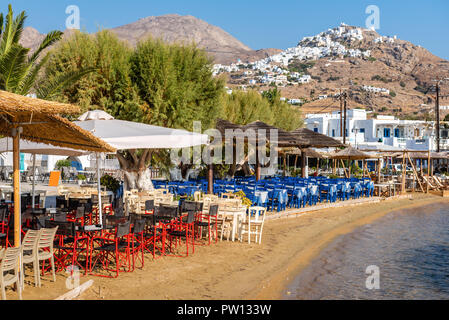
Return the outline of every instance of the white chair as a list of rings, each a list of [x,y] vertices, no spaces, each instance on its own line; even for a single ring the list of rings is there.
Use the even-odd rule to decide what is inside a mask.
[[[36,258],[38,269],[40,265],[40,261],[50,260],[50,263],[52,271],[53,278],[53,282],[56,282],[54,255],[53,256],[54,251],[53,249],[54,241],[58,227],[50,229],[46,228],[41,229],[40,232],[39,239],[37,245],[37,251]],[[37,282],[39,287],[41,287],[41,282],[39,273],[38,271]]]
[[[15,284],[18,294],[20,300],[22,300],[22,287],[20,279],[19,266],[19,259],[21,252],[22,248],[20,247],[16,248],[10,247],[5,250],[3,248],[0,252],[0,257],[1,261],[0,266],[0,282],[2,298],[4,300],[6,300],[6,292],[5,287],[10,285]]]
[[[264,222],[266,213],[266,208],[262,207],[252,207],[247,211],[249,211],[247,216],[245,220],[241,222],[241,225],[239,229],[239,238],[241,243],[243,240],[243,235],[246,234],[248,235],[248,243],[251,244],[251,234],[255,235],[255,243],[261,244],[262,235]]]
[[[34,281],[36,288],[39,283],[38,279],[39,275],[39,264],[37,258],[37,254],[38,250],[37,247],[39,239],[41,232],[40,230],[31,230],[30,228],[27,232],[22,242],[22,265],[33,264],[33,269]],[[22,277],[22,288],[24,285],[25,270],[26,269],[22,268],[23,272]]]

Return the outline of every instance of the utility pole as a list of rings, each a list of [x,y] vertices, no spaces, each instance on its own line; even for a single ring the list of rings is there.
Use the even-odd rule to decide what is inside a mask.
[[[343,128],[343,144],[346,144],[347,120],[347,94],[345,91],[344,96],[344,111]]]
[[[440,123],[440,84],[441,82],[449,80],[449,78],[444,78],[446,79],[434,79],[433,82],[436,82],[435,89],[436,94],[435,101],[435,111],[436,125],[435,123],[436,131],[436,136],[437,152],[441,152]]]
[[[339,99],[340,101],[340,136],[343,137],[343,101],[342,90],[340,89]]]
[[[436,117],[436,131],[437,147],[437,151],[439,154],[440,150],[440,114],[439,95],[439,84],[437,81],[436,88],[436,111],[435,109]]]

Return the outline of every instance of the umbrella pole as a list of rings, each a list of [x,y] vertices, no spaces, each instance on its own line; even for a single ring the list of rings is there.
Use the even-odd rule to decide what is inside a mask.
[[[97,175],[97,181],[98,199],[98,203],[99,221],[100,225],[103,225],[102,212],[102,208],[101,189],[100,168],[100,160],[99,162],[100,154],[98,153],[96,153],[96,157]]]
[[[14,247],[20,247],[21,237],[21,209],[20,178],[20,143],[19,145],[20,137],[20,132],[22,128],[14,128],[12,133],[13,137],[13,175],[14,197]]]
[[[33,179],[32,184],[32,209],[36,208],[35,207],[35,177],[36,159],[36,154],[33,154],[33,163],[32,170],[33,176],[32,174]]]
[[[208,170],[208,194],[213,194],[213,164],[210,164]]]
[[[348,159],[348,179],[352,178],[351,177],[351,161],[352,160]]]
[[[285,178],[286,174],[286,155],[284,152],[283,159],[283,175]]]

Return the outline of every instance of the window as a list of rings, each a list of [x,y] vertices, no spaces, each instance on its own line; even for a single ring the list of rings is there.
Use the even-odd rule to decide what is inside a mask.
[[[335,137],[335,129],[332,129],[332,137]]]
[[[361,128],[360,131],[360,133],[365,133],[365,128]]]
[[[390,138],[391,134],[391,129],[389,128],[384,128],[384,137],[386,138]]]
[[[318,133],[318,128],[314,128],[314,132]]]
[[[394,131],[394,137],[396,138],[400,138],[400,130],[397,128],[395,128]]]

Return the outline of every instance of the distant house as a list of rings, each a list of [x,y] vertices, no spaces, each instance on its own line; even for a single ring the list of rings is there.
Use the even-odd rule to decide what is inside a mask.
[[[412,150],[430,150],[434,151],[436,149],[435,138],[435,125],[431,120],[430,122],[413,120],[399,120],[393,116],[379,115],[375,118],[368,119],[366,110],[360,109],[349,109],[347,113],[346,133],[347,141],[352,144],[368,144],[372,146],[378,145],[380,148],[383,145]],[[336,111],[331,113],[310,114],[306,115],[305,124],[308,129],[336,138],[342,139],[341,135],[342,129],[340,123],[340,112]],[[449,139],[447,138],[447,128],[441,131],[442,140],[441,145],[443,149],[449,148]]]
[[[290,99],[289,98],[288,103],[292,105],[297,105],[302,104],[302,100],[300,99]]]

